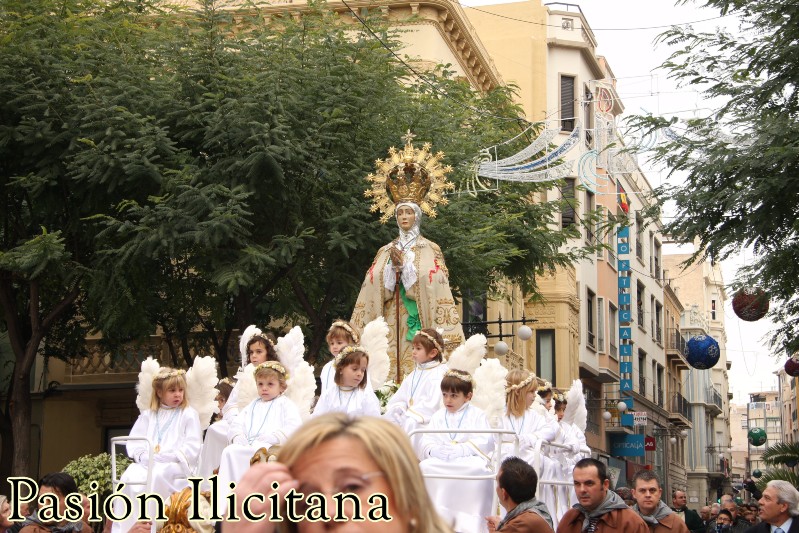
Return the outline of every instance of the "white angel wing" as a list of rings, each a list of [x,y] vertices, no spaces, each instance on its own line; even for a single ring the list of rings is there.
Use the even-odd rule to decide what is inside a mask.
[[[486,347],[487,343],[486,337],[480,333],[472,336],[454,350],[446,363],[448,368],[465,371],[473,375],[487,351]]]
[[[160,366],[159,362],[151,357],[142,362],[141,370],[138,377],[136,406],[143,412],[150,409],[150,405],[153,392],[153,380],[160,370]]]
[[[188,403],[198,412],[202,430],[206,429],[209,425],[212,416],[218,407],[216,400],[217,391],[215,387],[218,382],[216,363],[215,358],[208,356],[203,357],[197,356],[194,360],[192,368],[186,373]]]
[[[567,405],[564,414],[563,421],[574,425],[583,432],[585,431],[587,422],[587,409],[585,403],[585,397],[581,380],[574,380],[572,385],[566,395]]]
[[[292,370],[289,373],[289,377],[287,381],[287,388],[284,395],[295,403],[303,420],[307,420],[310,416],[311,405],[315,396],[316,386],[316,381],[313,370],[310,364],[303,360]]]
[[[279,338],[275,347],[280,363],[287,369],[290,374],[293,374],[295,369],[304,362],[304,336],[299,326],[295,326],[284,336]]]
[[[235,388],[238,389],[237,405],[240,410],[243,409],[258,397],[257,386],[255,381],[254,372],[255,368],[253,364],[248,364],[237,374],[237,382]]]
[[[242,368],[246,366],[248,361],[247,350],[247,345],[254,335],[262,335],[262,331],[254,325],[250,325],[245,329],[240,338],[240,345],[241,367]]]
[[[484,359],[473,375],[476,384],[473,396],[472,403],[484,411],[492,427],[500,427],[502,423],[502,416],[505,406],[505,378],[508,372],[497,359]]]
[[[390,369],[390,359],[388,355],[388,342],[389,328],[383,317],[378,317],[365,325],[361,338],[361,346],[369,356],[368,373],[373,389],[376,390],[383,386],[388,376]]]

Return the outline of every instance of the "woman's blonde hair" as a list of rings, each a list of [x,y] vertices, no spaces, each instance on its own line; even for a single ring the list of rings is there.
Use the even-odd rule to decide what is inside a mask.
[[[407,435],[395,425],[375,417],[365,417],[352,418],[342,413],[330,413],[311,420],[299,428],[282,447],[277,459],[290,468],[305,454],[326,442],[338,438],[349,438],[360,442],[383,473],[391,491],[395,509],[389,509],[392,515],[405,517],[408,521],[410,531],[417,533],[451,533],[451,529],[438,514],[428,495],[418,464],[418,460],[411,447]],[[298,531],[296,523],[287,522],[287,531],[294,532]]]
[[[151,397],[150,407],[152,411],[156,411],[160,408],[161,402],[159,394],[172,388],[177,388],[184,391],[182,403],[177,407],[182,408],[188,407],[188,396],[186,392],[187,387],[185,371],[162,366],[153,380],[153,393]]]
[[[507,388],[514,390],[509,390],[506,395],[506,412],[508,416],[512,415],[517,417],[521,417],[527,409],[526,396],[528,392],[535,392],[537,387],[537,382],[534,376],[529,370],[511,370],[506,376]],[[513,387],[525,381],[530,381],[525,385],[517,388]]]

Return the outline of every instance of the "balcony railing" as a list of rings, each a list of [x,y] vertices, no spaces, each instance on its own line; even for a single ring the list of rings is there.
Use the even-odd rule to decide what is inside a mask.
[[[637,311],[638,326],[642,328],[644,328],[645,325],[644,320],[644,310],[642,305],[639,305]]]
[[[669,330],[669,337],[668,348],[672,350],[676,350],[680,355],[684,355],[686,346],[686,342],[681,334],[679,329],[671,328]]]
[[[722,397],[719,391],[714,387],[708,387],[707,391],[707,395],[708,403],[716,405],[721,411],[722,408]]]
[[[659,406],[664,407],[664,396],[663,391],[661,388],[657,388],[656,391],[656,402]]]
[[[655,331],[655,339],[658,344],[662,344],[662,329],[660,325],[657,325]]]
[[[672,412],[682,415],[686,419],[690,421],[692,420],[691,415],[690,404],[683,395],[679,393],[675,393],[671,403],[671,408]]]
[[[649,385],[646,378],[641,374],[639,374],[638,379],[638,388],[637,392],[641,395],[648,398],[649,397],[647,393],[648,391]]]

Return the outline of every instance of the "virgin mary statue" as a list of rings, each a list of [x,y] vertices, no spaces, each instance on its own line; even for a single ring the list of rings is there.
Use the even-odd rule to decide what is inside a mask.
[[[421,235],[420,229],[423,213],[435,218],[435,204],[447,204],[442,192],[453,187],[444,177],[452,168],[439,166],[444,153],[430,154],[430,144],[425,144],[422,149],[415,149],[411,142],[413,136],[409,133],[403,137],[406,143],[404,149],[399,151],[391,147],[387,161],[377,160],[377,172],[366,177],[373,185],[365,194],[374,199],[372,211],[382,211],[381,224],[395,216],[399,231],[397,238],[379,249],[365,276],[351,319],[352,324],[362,330],[366,323],[380,316],[384,317],[390,328],[389,353],[392,363],[392,376],[399,381],[414,368],[411,341],[421,328],[432,328],[441,331],[448,351],[465,341],[460,317],[449,284],[449,275],[440,246]]]

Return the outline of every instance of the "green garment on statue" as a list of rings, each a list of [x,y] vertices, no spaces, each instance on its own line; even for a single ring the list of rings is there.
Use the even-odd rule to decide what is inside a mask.
[[[404,305],[408,313],[407,323],[408,329],[406,336],[406,341],[412,341],[416,334],[421,330],[421,326],[417,302],[407,297],[404,286],[400,282],[400,295]]]

